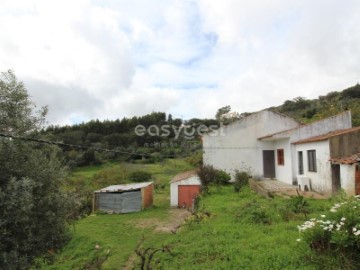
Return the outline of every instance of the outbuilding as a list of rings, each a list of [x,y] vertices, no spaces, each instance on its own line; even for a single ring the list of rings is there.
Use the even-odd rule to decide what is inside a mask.
[[[137,212],[142,210],[153,205],[153,193],[154,189],[153,182],[148,182],[144,183],[140,183],[121,185],[112,185],[96,191],[94,192],[93,203],[93,212],[98,211],[102,211],[116,213],[124,213]]]
[[[192,208],[194,199],[200,194],[201,188],[201,182],[199,178],[196,169],[191,171],[184,172],[175,176],[172,180],[170,184],[171,207],[188,208],[188,209]]]

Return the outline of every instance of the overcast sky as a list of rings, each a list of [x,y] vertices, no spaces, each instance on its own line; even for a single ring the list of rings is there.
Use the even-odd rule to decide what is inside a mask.
[[[195,117],[214,117],[218,108],[229,104],[237,112],[248,112],[282,104],[285,100],[297,97],[315,98],[319,95],[353,86],[360,80],[360,1],[356,0],[250,0],[75,0],[0,0],[0,71],[13,69],[19,80],[23,81],[36,104],[49,106],[48,122],[54,124],[69,124],[96,119],[113,119],[162,111],[184,119]]]

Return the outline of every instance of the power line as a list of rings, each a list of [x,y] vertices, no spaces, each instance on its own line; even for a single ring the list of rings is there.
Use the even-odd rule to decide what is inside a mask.
[[[52,141],[33,138],[28,137],[18,136],[8,134],[0,133],[0,137],[8,138],[13,139],[30,142],[35,142],[40,144],[44,144],[55,145],[62,147],[68,147],[80,149],[89,149],[100,152],[110,152],[114,153],[131,155],[138,156],[149,157],[153,157],[156,155],[151,154],[134,152],[122,151],[117,150],[113,149],[106,149],[97,147],[81,145],[70,144],[59,142]],[[161,155],[164,157],[184,157],[189,156],[192,154],[187,154],[177,155],[173,154],[175,155]]]

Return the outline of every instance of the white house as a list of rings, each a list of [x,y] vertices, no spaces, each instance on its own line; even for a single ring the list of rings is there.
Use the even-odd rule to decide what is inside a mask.
[[[298,141],[294,143],[297,156],[298,175],[303,175],[311,180],[311,188],[325,194],[337,193],[340,189],[344,189],[348,194],[352,195],[359,194],[360,185],[356,188],[356,182],[360,181],[358,174],[359,170],[360,154],[360,127],[357,127],[348,129],[330,132],[322,135]]]
[[[351,127],[351,114],[349,111],[324,119],[315,122],[308,125],[303,125],[288,117],[268,110],[264,110],[253,114],[224,127],[220,132],[207,134],[203,137],[204,163],[226,171],[230,173],[237,169],[240,170],[250,167],[253,175],[265,178],[273,178],[285,183],[297,185],[298,179],[309,179],[311,188],[323,193],[330,193],[334,191],[326,181],[331,181],[331,170],[330,159],[334,157],[330,155],[326,142],[318,140],[315,147],[308,149],[306,144],[301,142],[307,139],[326,134],[330,132],[347,130],[357,138],[360,136],[357,132],[349,130]],[[318,171],[313,172],[313,167],[310,167],[310,174],[299,173],[299,164],[301,156],[303,159],[302,167],[304,171],[304,164],[308,165],[308,160],[312,160],[311,166],[315,162],[318,166]],[[350,150],[341,154],[341,158],[358,153]],[[329,165],[325,168],[322,167],[324,163]],[[305,167],[308,173],[309,166]],[[322,180],[325,175],[327,180]],[[322,173],[325,170],[327,174]],[[327,184],[320,182],[325,181]],[[360,145],[358,141],[356,145]]]
[[[193,204],[193,199],[197,197],[200,193],[201,189],[201,182],[197,174],[197,170],[189,171],[177,174],[170,183],[170,189],[171,207],[192,208]]]

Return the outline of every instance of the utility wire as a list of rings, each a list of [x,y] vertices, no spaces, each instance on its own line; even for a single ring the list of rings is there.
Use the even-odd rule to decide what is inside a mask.
[[[70,144],[59,142],[52,141],[33,138],[28,137],[18,136],[8,134],[0,133],[0,137],[9,138],[24,141],[30,142],[34,142],[42,144],[56,145],[62,147],[68,147],[80,149],[89,149],[94,150],[100,152],[111,152],[121,154],[125,154],[139,156],[149,157],[153,157],[155,155],[144,153],[132,152],[115,150],[115,149],[109,150],[111,149],[106,149],[97,147],[81,145]],[[164,157],[184,157],[192,155],[190,154],[184,154],[180,155],[161,155]]]

